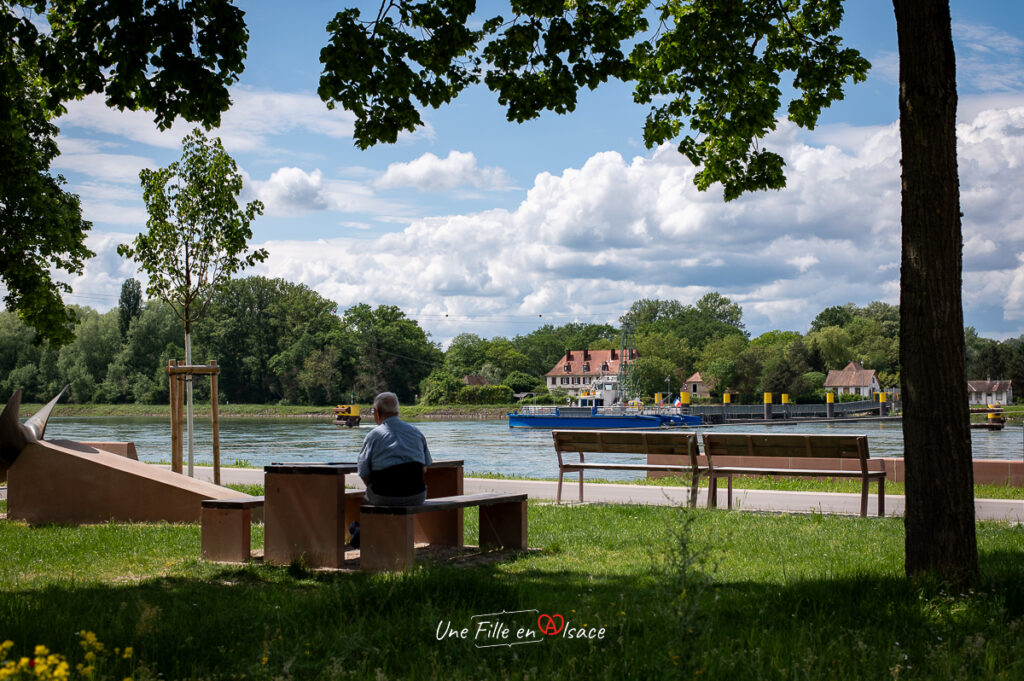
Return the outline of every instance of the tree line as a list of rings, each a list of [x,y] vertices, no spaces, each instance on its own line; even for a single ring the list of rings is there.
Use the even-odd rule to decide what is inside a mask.
[[[365,402],[382,390],[394,390],[406,404],[417,399],[431,403],[501,403],[522,392],[547,393],[543,377],[568,350],[619,348],[623,342],[638,350],[633,379],[642,396],[667,391],[678,393],[691,373],[699,371],[706,382],[737,392],[741,401],[758,401],[762,392],[788,393],[793,401],[822,401],[825,375],[852,360],[877,371],[883,388],[899,385],[899,310],[878,300],[861,308],[851,303],[824,309],[814,318],[807,333],[773,330],[752,338],[744,327],[742,306],[713,291],[692,305],[670,300],[639,299],[620,317],[619,326],[589,323],[547,324],[525,335],[485,338],[469,332],[455,336],[445,351],[412,319],[395,306],[357,304],[339,313],[338,305],[303,285],[253,275],[228,281],[214,292],[207,314],[194,326],[195,361],[216,359],[221,367],[219,389],[222,400],[239,403],[328,404],[353,400]],[[79,403],[164,403],[168,402],[167,360],[184,358],[182,325],[170,306],[158,300],[144,301],[140,284],[132,278],[123,284],[118,306],[103,314],[87,307],[75,307],[74,340],[60,348],[43,341],[11,311],[0,312],[0,387],[6,395],[20,388],[28,401],[45,401],[69,384],[68,401]],[[968,377],[1012,379],[1017,395],[1024,395],[1024,337],[998,341],[981,337],[970,327],[965,330]],[[466,386],[463,378],[477,374],[490,385]],[[208,381],[195,383],[199,399],[208,399]]]

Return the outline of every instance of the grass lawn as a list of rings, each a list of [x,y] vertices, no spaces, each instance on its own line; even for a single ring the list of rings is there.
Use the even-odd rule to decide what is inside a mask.
[[[734,488],[788,491],[804,491],[850,493],[860,494],[861,484],[859,480],[843,479],[814,479],[778,478],[769,476],[747,477],[736,476],[734,480]],[[658,486],[679,486],[688,487],[690,478],[686,476],[670,475],[654,479],[642,477],[631,480],[610,480],[597,477],[585,477],[584,483],[609,484],[628,484]],[[975,484],[975,498],[1008,499],[1017,499],[1024,500],[1024,488],[1007,485]],[[485,472],[467,472],[465,476],[489,479],[557,480],[557,478],[534,478]],[[885,491],[887,495],[905,495],[905,483],[886,480]],[[577,484],[578,478],[567,475],[564,483],[569,486]],[[708,483],[707,478],[701,478],[700,487],[707,487]],[[877,485],[872,482],[871,493],[876,494]],[[719,482],[720,489],[725,489],[725,480]]]
[[[983,581],[977,590],[960,594],[931,583],[909,583],[902,574],[903,528],[901,519],[778,515],[615,505],[562,506],[530,504],[530,552],[500,562],[423,566],[402,575],[318,572],[292,567],[214,565],[200,560],[198,525],[29,526],[0,520],[0,639],[14,642],[7,658],[31,654],[36,644],[94,669],[94,678],[237,679],[663,679],[1020,679],[1024,670],[1024,528],[991,523],[977,525]],[[559,615],[566,625],[552,638],[536,633],[538,615]],[[519,629],[535,632],[519,646],[476,647],[515,640]],[[476,512],[466,511],[466,541],[475,542]],[[254,546],[262,544],[262,527],[254,525]],[[581,629],[595,638],[576,637]]]

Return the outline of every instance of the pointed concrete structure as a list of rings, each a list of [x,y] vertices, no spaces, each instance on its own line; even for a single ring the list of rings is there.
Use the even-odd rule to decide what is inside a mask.
[[[247,499],[249,495],[143,463],[99,448],[90,444],[65,440],[49,441],[43,439],[48,418],[60,395],[23,424],[18,421],[21,394],[19,390],[12,397],[0,417],[0,469],[6,468],[8,487],[8,517],[35,523],[81,523],[115,521],[146,521],[199,522],[203,499]]]

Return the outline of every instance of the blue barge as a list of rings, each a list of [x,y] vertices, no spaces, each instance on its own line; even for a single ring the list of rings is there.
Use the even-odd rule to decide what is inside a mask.
[[[552,409],[532,409],[508,413],[509,428],[574,429],[653,429],[667,427],[702,426],[702,417],[678,413],[645,413],[629,411],[613,412],[599,412],[597,407],[556,407]]]

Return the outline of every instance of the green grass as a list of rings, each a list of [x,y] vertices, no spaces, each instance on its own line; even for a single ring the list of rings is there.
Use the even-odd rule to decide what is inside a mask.
[[[840,479],[819,479],[807,480],[791,478],[778,478],[767,476],[757,477],[734,477],[734,488],[789,491],[852,493],[860,494],[862,484],[857,480]],[[667,476],[655,479],[644,477],[628,480],[612,480],[596,477],[585,477],[585,483],[608,484],[633,484],[637,485],[674,487],[679,486],[686,487],[690,486],[690,478],[686,476]],[[1024,500],[1024,488],[1008,485],[975,484],[975,498]],[[467,477],[490,479],[531,480],[557,480],[557,477],[541,478],[485,472],[467,472]],[[886,493],[894,495],[905,495],[905,483],[888,481],[885,485]],[[700,486],[707,487],[707,478],[701,478]],[[872,482],[871,493],[875,493],[877,485]],[[572,484],[576,480],[566,477],[567,484]]]
[[[0,590],[0,639],[13,639],[17,656],[40,644],[80,662],[79,630],[93,631],[108,650],[133,646],[132,666],[107,654],[107,677],[218,679],[663,679],[1017,679],[1024,674],[1024,528],[992,523],[978,524],[982,584],[964,595],[927,582],[909,583],[902,574],[903,530],[902,520],[761,514],[616,505],[565,506],[530,504],[530,552],[491,564],[423,565],[403,575],[315,572],[296,566],[224,566],[199,561],[199,528],[195,525],[98,525],[75,528],[0,522]],[[605,627],[603,640],[544,639],[538,644],[480,649],[473,646],[473,615],[532,609],[562,616],[574,627]],[[436,638],[437,627],[470,628],[469,640]],[[507,616],[510,623],[532,629],[536,615]],[[477,514],[466,512],[466,541],[474,541]],[[256,525],[254,544],[262,540],[261,526]]]

